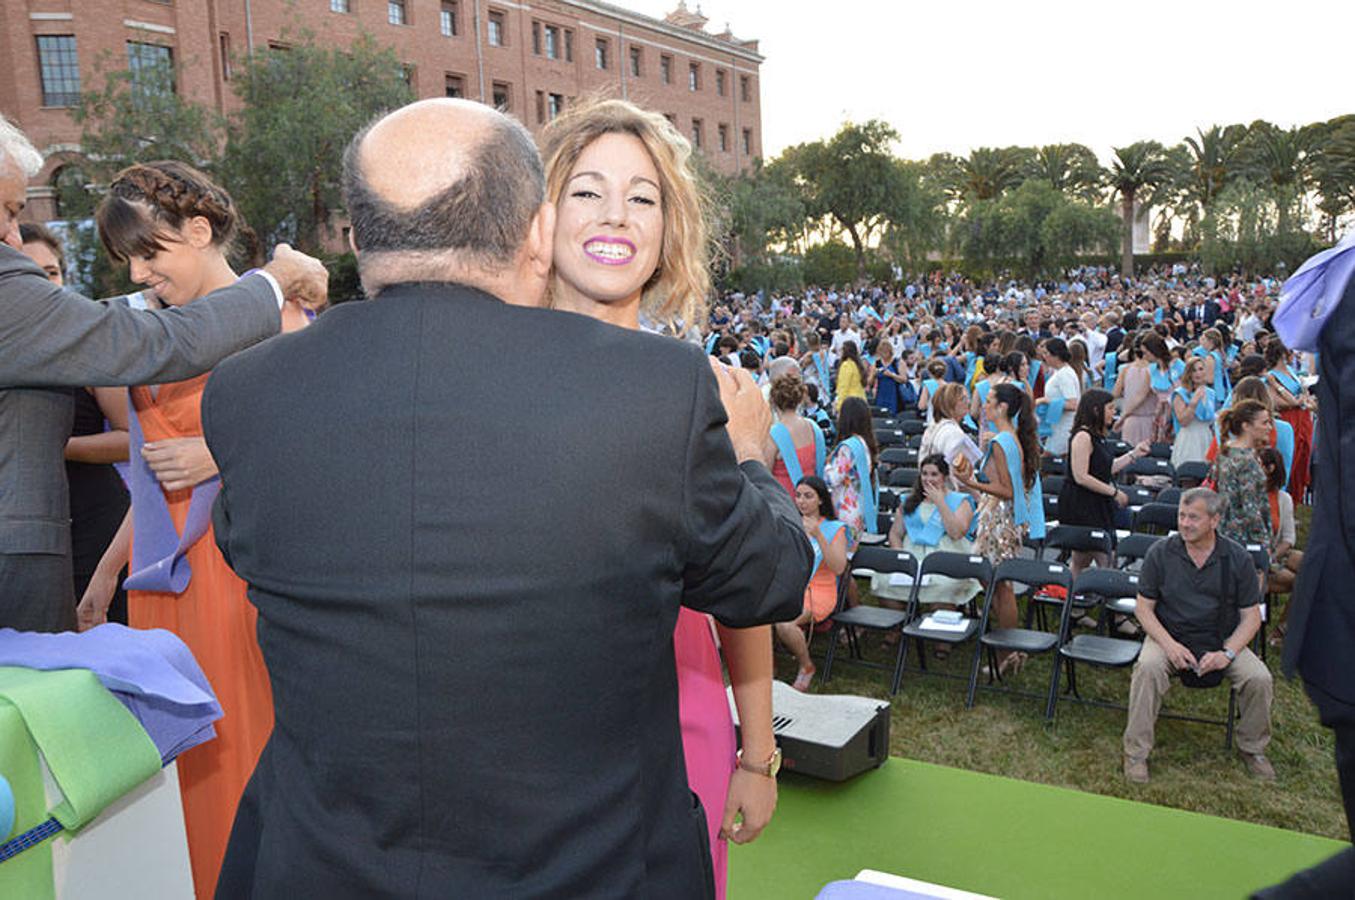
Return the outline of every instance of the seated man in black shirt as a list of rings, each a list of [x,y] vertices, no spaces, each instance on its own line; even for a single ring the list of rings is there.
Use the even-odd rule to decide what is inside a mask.
[[[1252,776],[1271,782],[1276,776],[1264,753],[1269,742],[1273,681],[1267,667],[1246,647],[1260,627],[1260,590],[1252,558],[1242,546],[1216,532],[1222,510],[1220,497],[1210,489],[1194,488],[1181,495],[1178,516],[1178,533],[1158,541],[1147,553],[1140,573],[1136,615],[1147,636],[1132,675],[1127,726],[1124,735],[1124,771],[1128,781],[1148,783],[1147,759],[1154,744],[1154,725],[1173,672],[1207,683],[1224,675],[1237,690],[1241,718],[1235,733],[1239,752]]]

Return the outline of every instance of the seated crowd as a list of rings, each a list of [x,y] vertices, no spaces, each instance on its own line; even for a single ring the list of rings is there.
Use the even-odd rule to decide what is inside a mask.
[[[1073,581],[1087,569],[1115,567],[1117,538],[1140,530],[1162,536],[1135,566],[1140,591],[1134,615],[1109,614],[1105,627],[1119,637],[1143,641],[1134,666],[1124,742],[1126,777],[1145,782],[1154,724],[1171,675],[1193,686],[1230,680],[1241,712],[1236,745],[1250,773],[1266,780],[1275,776],[1265,756],[1272,688],[1269,671],[1251,649],[1262,627],[1263,602],[1291,591],[1303,555],[1296,547],[1295,508],[1310,498],[1314,410],[1311,356],[1289,352],[1269,326],[1280,286],[1273,278],[1214,280],[1179,265],[1132,281],[1095,269],[1072,270],[1062,282],[978,286],[957,277],[913,279],[902,290],[818,291],[780,297],[729,295],[712,312],[703,334],[709,354],[752,371],[767,389],[779,422],[773,427],[777,475],[796,498],[821,560],[800,620],[777,627],[777,636],[798,660],[795,688],[808,690],[817,670],[808,648],[815,631],[828,631],[833,613],[861,603],[854,577],[833,581],[865,542],[906,550],[920,563],[933,551],[979,555],[992,564],[1044,552],[1040,541],[1054,525],[1081,526],[1111,535],[1105,548],[1064,550]],[[916,591],[919,617],[936,609],[975,610],[974,599],[992,586],[991,618],[997,628],[1015,628],[1020,613],[1013,585],[927,575]],[[904,609],[914,594],[910,578],[876,573],[869,591],[881,607]],[[1028,654],[1004,647],[991,657],[990,679],[1018,674]],[[1279,611],[1268,641],[1273,646],[1283,636],[1285,608]],[[1099,628],[1097,618],[1074,615],[1072,628]],[[929,641],[938,660],[949,655],[953,642]],[[896,628],[883,639],[891,647],[904,638]],[[1260,558],[1270,567],[1251,578]]]

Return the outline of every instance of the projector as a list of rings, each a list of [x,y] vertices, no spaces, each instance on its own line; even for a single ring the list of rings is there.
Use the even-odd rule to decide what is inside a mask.
[[[801,693],[784,682],[772,680],[773,731],[783,756],[782,769],[840,783],[868,769],[881,766],[889,754],[890,703],[876,699],[849,695],[818,695]],[[727,692],[732,715],[737,729],[739,724],[732,689],[728,687]]]

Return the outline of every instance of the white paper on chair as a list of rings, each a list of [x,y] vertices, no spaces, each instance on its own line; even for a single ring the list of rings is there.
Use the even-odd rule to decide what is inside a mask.
[[[934,616],[930,615],[923,619],[919,626],[923,629],[932,631],[961,633],[967,629],[968,620],[962,618],[959,622],[937,621]]]
[[[913,577],[908,573],[891,573],[889,577],[889,587],[911,587],[913,583]],[[921,583],[923,587],[930,586],[933,582],[933,575],[928,574],[923,576]]]

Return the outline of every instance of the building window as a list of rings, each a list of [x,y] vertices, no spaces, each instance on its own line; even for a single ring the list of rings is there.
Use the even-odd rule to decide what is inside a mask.
[[[722,123],[718,125],[718,142],[720,152],[725,153],[729,152],[729,130],[727,124]]]
[[[743,154],[746,156],[753,156],[752,143],[752,133],[750,128],[743,128],[742,133]]]
[[[607,39],[598,38],[595,44],[595,64],[597,69],[601,70],[605,70],[609,68],[608,51],[609,47]]]
[[[506,112],[511,110],[511,89],[509,84],[502,82],[494,82],[492,85],[492,97],[494,107],[502,111]]]
[[[698,149],[703,148],[702,120],[694,118],[692,121],[692,128],[691,133],[693,146]]]
[[[717,96],[724,97],[726,93],[726,71],[718,68],[716,71],[716,84]]]
[[[749,102],[751,95],[751,90],[750,77],[743,74],[740,78],[740,94],[742,102]]]
[[[350,0],[330,0],[330,12],[345,14],[351,13],[351,7]]]
[[[632,76],[638,78],[642,76],[642,52],[640,48],[633,46],[629,48],[630,72]]]
[[[541,23],[537,21],[532,21],[532,51],[534,55],[541,55],[542,51],[542,42]]]
[[[446,73],[445,78],[445,96],[449,98],[465,98],[465,81],[463,76],[451,73]]]
[[[564,111],[565,105],[565,99],[563,95],[555,93],[550,93],[547,98],[547,109],[548,119],[552,120],[558,116]]]
[[[219,47],[221,59],[222,73],[222,77],[223,81],[230,81],[232,76],[232,61],[230,45],[229,34],[222,31],[219,35]]]
[[[552,60],[559,59],[561,54],[561,38],[560,29],[556,26],[548,25],[544,27],[544,41],[545,55]]]
[[[440,31],[443,36],[452,37],[458,35],[457,18],[457,3],[446,0],[441,3],[440,18]]]
[[[700,90],[700,67],[698,63],[689,63],[689,76],[688,81],[689,91],[696,92]]]
[[[664,116],[675,129],[677,128],[677,119],[675,113],[663,113]]]
[[[127,45],[128,55],[128,67],[133,87],[141,91],[158,92],[173,92],[174,88],[172,48],[163,45],[128,41]]]
[[[75,35],[43,35],[36,38],[42,90],[42,105],[48,107],[69,107],[77,104],[81,89]]]
[[[401,68],[403,80],[413,93],[417,95],[416,68],[413,64],[402,64]]]
[[[564,35],[564,51],[565,59],[568,63],[573,61],[573,38],[574,32],[570,29],[565,29],[563,33]]]
[[[662,83],[667,84],[671,84],[672,80],[672,64],[673,60],[671,56],[667,55],[661,55],[660,64],[660,74]]]
[[[506,17],[504,11],[490,10],[487,17],[487,38],[490,46],[501,47],[506,46]]]
[[[538,124],[545,122],[545,92],[537,90],[535,94],[536,117]]]
[[[403,26],[408,24],[407,7],[406,0],[388,0],[387,4],[388,18],[388,23],[392,25]]]

